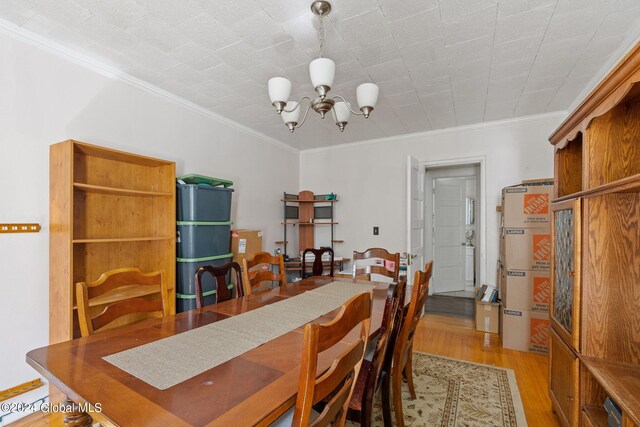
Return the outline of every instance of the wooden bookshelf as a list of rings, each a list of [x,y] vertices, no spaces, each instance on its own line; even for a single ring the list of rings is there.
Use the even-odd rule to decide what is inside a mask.
[[[603,359],[587,357],[583,357],[581,361],[600,385],[607,395],[611,397],[621,408],[624,415],[637,425],[640,425],[640,368],[637,364],[631,365],[611,362]]]
[[[97,280],[104,271],[125,267],[137,267],[145,271],[162,271],[164,280],[168,283],[171,311],[175,310],[175,163],[69,140],[50,146],[50,344],[79,337],[74,287],[76,282]],[[152,291],[131,288],[105,295],[92,303],[92,310],[101,310],[101,306],[114,301],[150,295]]]
[[[74,183],[74,189],[82,191],[98,193],[102,194],[106,194],[138,196],[157,197],[171,197],[174,195],[170,192],[144,191],[136,190],[132,190],[124,188],[110,187],[104,186],[92,185],[81,183]]]
[[[614,193],[634,193],[640,191],[640,174],[636,174],[610,183],[595,187],[591,189],[582,191],[562,197],[560,197],[552,201],[554,203],[579,198],[590,197]]]
[[[584,424],[590,427],[601,427],[608,426],[608,417],[606,411],[602,407],[598,407],[593,405],[586,405],[582,408],[583,410],[583,414]]]
[[[551,311],[552,323],[552,349],[550,355],[550,393],[555,411],[564,425],[607,426],[607,417],[602,405],[609,396],[622,410],[623,426],[640,426],[640,119],[640,43],[620,63],[594,90],[551,136],[550,141],[555,147],[555,168],[556,198],[552,204],[553,238]],[[566,241],[571,235],[572,248]],[[570,360],[573,364],[570,370],[566,368]]]

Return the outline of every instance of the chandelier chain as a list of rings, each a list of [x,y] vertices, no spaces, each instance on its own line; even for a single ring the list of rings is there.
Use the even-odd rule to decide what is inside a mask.
[[[324,16],[320,14],[319,19],[319,31],[318,33],[320,45],[320,55],[319,55],[321,58],[324,57],[324,38],[325,40],[324,27],[323,20]]]

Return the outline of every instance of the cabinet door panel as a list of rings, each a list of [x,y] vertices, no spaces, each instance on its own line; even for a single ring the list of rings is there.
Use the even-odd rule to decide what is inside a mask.
[[[580,240],[581,232],[580,226],[581,204],[579,200],[557,203],[552,208],[552,233],[553,237],[552,252],[552,292],[550,316],[559,335],[576,350],[579,350],[580,290],[581,279],[580,274]]]
[[[571,426],[578,426],[579,409],[578,386],[579,361],[571,349],[566,345],[553,328],[551,329],[550,351],[550,375],[549,384],[550,394],[556,413],[564,425]]]

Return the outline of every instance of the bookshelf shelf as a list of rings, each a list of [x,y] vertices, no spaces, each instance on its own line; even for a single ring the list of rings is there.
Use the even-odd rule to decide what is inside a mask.
[[[144,271],[162,271],[169,288],[169,303],[171,311],[175,311],[175,163],[110,149],[71,140],[50,146],[50,249],[49,254],[50,294],[57,297],[50,300],[49,336],[51,344],[78,338],[80,334],[75,307],[75,283],[97,280],[103,272],[119,268],[135,266]],[[149,294],[143,290],[140,295],[126,291],[104,296],[102,303]]]

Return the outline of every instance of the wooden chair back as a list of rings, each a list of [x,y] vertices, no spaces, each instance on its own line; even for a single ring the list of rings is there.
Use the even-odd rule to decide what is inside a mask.
[[[293,418],[292,426],[344,426],[350,396],[361,366],[369,334],[373,292],[369,291],[355,296],[345,303],[336,317],[330,322],[323,324],[314,323],[305,325],[299,388]],[[329,369],[323,373],[317,373],[318,354],[337,344],[359,325],[358,338],[334,360]],[[315,419],[311,420],[312,406],[328,397],[330,396],[322,412]]]
[[[429,261],[425,266],[425,271],[416,271],[413,286],[411,299],[399,333],[397,339],[393,356],[394,364],[400,363],[397,366],[404,366],[406,362],[408,353],[412,348],[414,335],[426,301],[432,272],[433,261]]]
[[[309,248],[304,250],[302,255],[301,270],[301,276],[303,279],[307,277],[314,276],[319,276],[323,274],[324,268],[322,257],[325,253],[329,253],[330,257],[329,276],[334,277],[334,252],[332,248],[328,247],[324,247],[319,249]],[[311,270],[311,274],[309,275],[306,274],[306,255],[311,252],[314,256],[314,259]]]
[[[382,369],[390,371],[392,360],[394,346],[397,340],[402,324],[404,309],[404,303],[406,292],[406,280],[403,276],[399,282],[392,284],[388,288],[380,331],[371,362],[372,371],[367,381],[367,389],[371,389],[371,399],[373,399],[373,392],[379,385]]]
[[[252,289],[259,286],[262,282],[269,281],[271,282],[278,281],[281,286],[286,286],[286,274],[284,264],[284,259],[283,255],[273,256],[267,252],[259,252],[250,260],[243,258],[243,280],[245,288],[244,294],[248,296],[252,294]],[[279,267],[279,273],[277,274],[270,270],[250,271],[253,267],[263,264],[271,266],[275,265]]]
[[[391,284],[388,289],[380,328],[376,344],[371,361],[363,362],[362,369],[349,408],[348,419],[357,422],[364,427],[372,425],[372,411],[374,403],[374,397],[383,381],[383,377],[387,375],[385,388],[382,392],[382,402],[385,425],[391,425],[391,419],[389,401],[389,379],[392,363],[393,350],[402,322],[406,289],[406,277],[401,277],[399,282]]]
[[[352,277],[355,280],[363,276],[370,278],[370,274],[378,274],[392,278],[394,282],[398,282],[399,273],[400,253],[389,253],[386,249],[380,248],[370,248],[363,252],[354,251],[353,256],[353,266]],[[369,265],[358,267],[358,260],[367,260],[369,259],[382,259],[385,263],[385,265]],[[390,262],[391,264],[392,270],[386,267]]]
[[[76,297],[80,330],[83,337],[91,335],[122,317],[137,313],[160,313],[164,316],[169,314],[169,306],[167,285],[163,281],[161,272],[143,273],[139,268],[122,268],[103,273],[98,280],[91,282],[80,282],[76,284]],[[92,303],[96,303],[96,299],[108,292],[120,289],[123,293],[130,292],[135,292],[135,287],[157,286],[157,292],[150,292],[143,297],[138,297],[126,299],[122,298],[112,302],[99,303],[105,307],[98,315],[92,315],[91,310]],[[151,299],[154,294],[158,294],[159,298]]]
[[[244,288],[242,278],[240,265],[236,262],[230,262],[221,266],[214,266],[208,265],[198,268],[195,275],[196,308],[200,308],[204,307],[203,276],[206,273],[210,274],[215,280],[214,288],[216,295],[216,303],[226,301],[233,298],[233,291],[228,287],[227,278],[230,270],[234,270],[235,276],[235,281],[236,297],[240,297],[244,296]]]
[[[404,427],[404,417],[402,405],[402,388],[403,378],[406,380],[410,395],[413,400],[417,398],[413,379],[412,356],[413,342],[415,331],[422,313],[428,293],[429,284],[432,273],[433,262],[431,261],[425,265],[425,271],[416,271],[413,284],[411,300],[405,315],[393,349],[393,361],[391,369],[391,379],[393,395],[393,404],[395,416],[395,423],[397,427]]]

